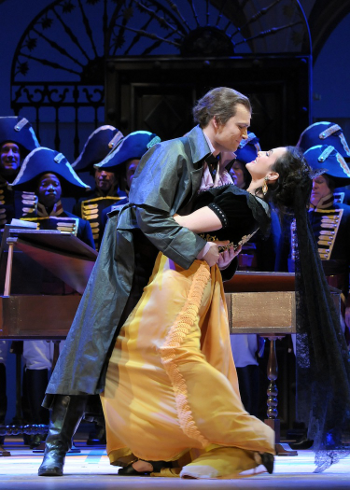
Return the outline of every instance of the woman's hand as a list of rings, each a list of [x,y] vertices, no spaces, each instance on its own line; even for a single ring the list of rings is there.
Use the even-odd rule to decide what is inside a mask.
[[[233,244],[224,251],[219,254],[219,259],[217,263],[220,270],[222,270],[226,269],[235,257],[241,252],[242,248],[242,246],[240,246],[235,249],[234,250]]]
[[[208,263],[209,267],[211,267],[217,264],[220,258],[221,252],[220,254],[219,248],[225,246],[229,245],[229,241],[218,241],[214,242],[207,242],[206,248],[207,247],[208,248],[206,253],[205,254],[200,260],[204,260]]]

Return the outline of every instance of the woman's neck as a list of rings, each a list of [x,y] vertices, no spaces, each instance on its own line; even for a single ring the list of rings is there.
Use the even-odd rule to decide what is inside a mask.
[[[250,193],[259,197],[263,198],[263,194],[261,191],[261,189],[264,184],[264,178],[256,180],[254,180],[253,178],[250,184],[246,190]]]

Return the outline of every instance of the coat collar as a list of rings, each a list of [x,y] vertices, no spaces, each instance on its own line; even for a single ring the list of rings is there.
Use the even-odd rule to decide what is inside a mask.
[[[186,135],[188,139],[191,156],[192,161],[194,166],[197,167],[197,164],[202,161],[208,156],[211,155],[211,151],[204,135],[203,131],[199,125],[197,125]]]

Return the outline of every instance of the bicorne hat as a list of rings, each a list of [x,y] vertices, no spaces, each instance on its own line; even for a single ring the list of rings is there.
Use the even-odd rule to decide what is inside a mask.
[[[94,164],[100,162],[117,144],[123,137],[123,134],[115,127],[108,125],[103,125],[92,132],[87,140],[81,153],[72,165],[75,171],[92,170]]]
[[[235,152],[236,156],[236,160],[243,162],[244,164],[249,163],[255,160],[257,156],[257,152],[261,150],[259,139],[253,132],[248,132],[248,139],[242,140],[238,148]]]
[[[304,156],[312,169],[315,176],[317,175],[324,174],[332,178],[336,187],[346,186],[350,184],[350,170],[347,163],[340,153],[332,146],[322,145],[317,145],[310,148],[304,152]]]
[[[95,168],[108,168],[112,171],[117,167],[128,160],[133,159],[140,159],[148,150],[150,148],[161,141],[161,140],[156,134],[145,131],[135,131],[124,137],[114,149],[99,163],[94,165]]]
[[[305,151],[314,146],[323,145],[332,146],[345,158],[350,160],[350,148],[345,138],[342,128],[337,124],[326,121],[320,121],[311,125],[302,132],[296,146],[300,147],[304,151]]]
[[[29,152],[40,146],[33,128],[29,121],[25,118],[18,116],[8,116],[4,117],[0,117],[0,147],[6,142],[12,142],[22,146],[28,152]]]
[[[75,195],[80,191],[90,190],[90,186],[87,185],[81,180],[63,154],[51,149],[44,147],[39,147],[28,154],[24,160],[20,170],[15,180],[10,185],[16,189],[28,191],[36,193],[39,176],[46,173],[54,173],[59,177],[63,193],[65,196]]]

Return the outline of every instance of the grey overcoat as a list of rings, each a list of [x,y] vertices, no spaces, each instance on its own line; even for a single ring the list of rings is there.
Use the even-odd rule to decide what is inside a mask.
[[[128,298],[132,283],[134,267],[133,230],[138,227],[158,249],[186,270],[190,266],[206,243],[201,237],[178,225],[172,217],[176,213],[184,214],[190,211],[201,182],[204,158],[210,154],[210,150],[201,128],[197,125],[184,137],[160,143],[151,148],[141,160],[134,178],[130,194],[130,202],[122,210],[119,215],[112,216],[108,221],[100,251],[64,346],[48,385],[47,394],[63,394],[67,395],[90,394],[98,394],[104,390],[107,355],[114,340],[120,317]],[[44,405],[49,406],[50,395]]]

